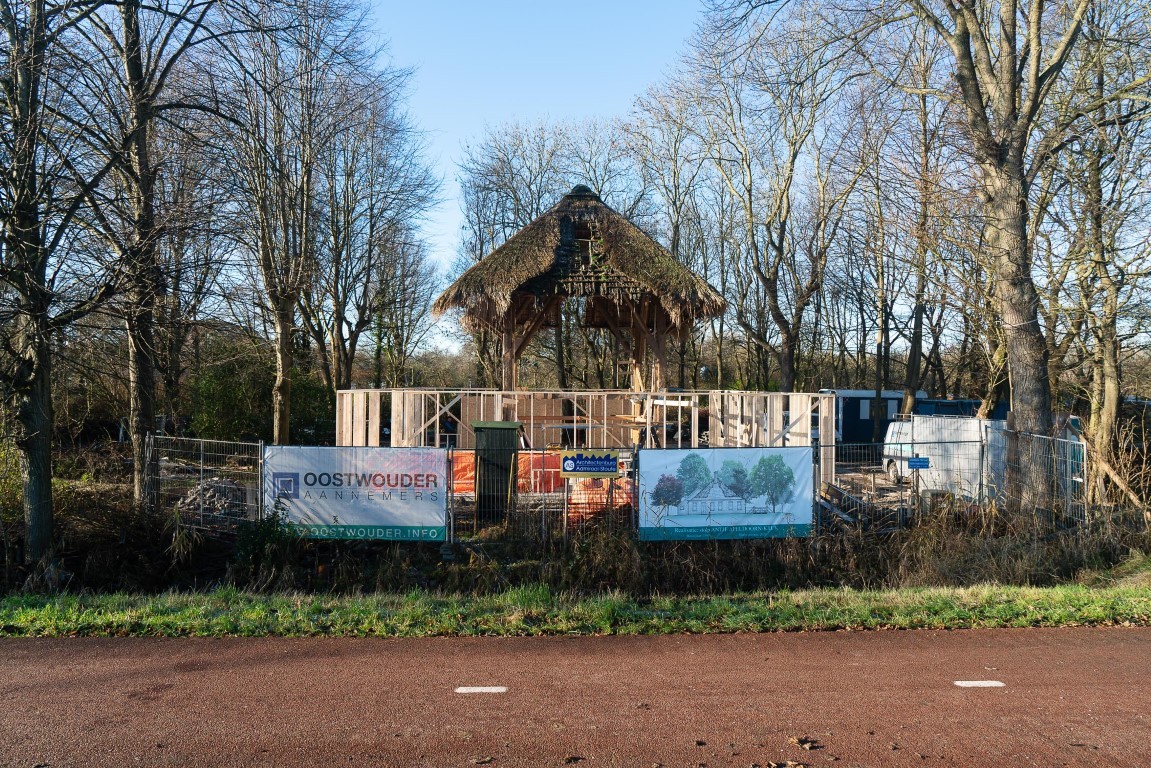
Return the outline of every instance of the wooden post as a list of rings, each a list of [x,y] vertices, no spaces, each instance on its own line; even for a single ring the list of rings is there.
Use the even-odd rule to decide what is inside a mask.
[[[502,338],[502,364],[501,387],[502,391],[515,391],[517,387],[517,348],[515,334],[516,325],[515,320],[515,308],[513,304],[508,310],[503,319]]]
[[[637,307],[634,302],[629,302],[631,315],[631,327],[632,341],[630,353],[632,366],[631,377],[631,388],[633,392],[643,392],[647,391],[644,385],[644,369],[646,353],[647,334],[643,314],[643,304]]]
[[[665,386],[665,375],[667,359],[667,351],[666,336],[668,327],[665,312],[656,302],[653,306],[654,319],[653,324],[652,344],[654,353],[654,360],[651,379],[651,387],[653,391],[662,391]]]

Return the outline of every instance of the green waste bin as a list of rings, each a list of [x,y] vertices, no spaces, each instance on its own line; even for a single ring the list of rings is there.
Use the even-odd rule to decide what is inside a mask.
[[[478,524],[490,524],[503,522],[509,512],[514,509],[516,498],[517,455],[522,424],[517,421],[483,421],[471,423],[476,439],[475,481],[476,495],[476,520]]]

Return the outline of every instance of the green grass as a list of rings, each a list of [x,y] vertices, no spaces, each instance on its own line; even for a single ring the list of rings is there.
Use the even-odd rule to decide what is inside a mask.
[[[55,636],[337,636],[360,637],[495,636],[715,633],[822,630],[1062,626],[1131,624],[1151,626],[1151,590],[1141,584],[1096,587],[1076,585],[1042,588],[987,585],[963,588],[928,588],[877,592],[830,589],[699,597],[659,597],[638,600],[617,592],[591,597],[554,594],[545,586],[523,587],[488,596],[448,595],[422,591],[356,596],[245,593],[231,589],[147,596],[123,594],[15,595],[0,599],[0,636],[50,637]]]

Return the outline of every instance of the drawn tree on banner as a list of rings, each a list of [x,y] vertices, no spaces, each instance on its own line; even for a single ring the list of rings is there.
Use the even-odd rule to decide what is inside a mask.
[[[675,476],[665,474],[660,477],[652,494],[652,503],[665,508],[679,505],[684,496],[685,486],[683,482]]]
[[[743,463],[735,460],[725,460],[718,474],[718,481],[735,495],[746,502],[755,496],[751,480],[746,467]]]
[[[712,479],[712,474],[705,459],[699,454],[691,453],[682,460],[677,470],[676,476],[683,486],[683,496],[690,496],[711,483]]]
[[[791,468],[787,465],[782,456],[775,454],[760,459],[752,470],[750,477],[750,483],[753,496],[765,496],[774,514],[777,510],[778,505],[786,503],[792,499],[795,483],[795,477]]]

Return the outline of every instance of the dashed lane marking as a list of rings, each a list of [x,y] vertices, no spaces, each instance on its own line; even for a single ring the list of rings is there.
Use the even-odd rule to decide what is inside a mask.
[[[982,688],[1005,687],[1005,683],[994,680],[958,680],[953,682],[957,687],[972,688]]]
[[[455,689],[455,693],[462,694],[479,694],[486,693],[491,694],[506,693],[508,689],[504,686],[462,686]]]

